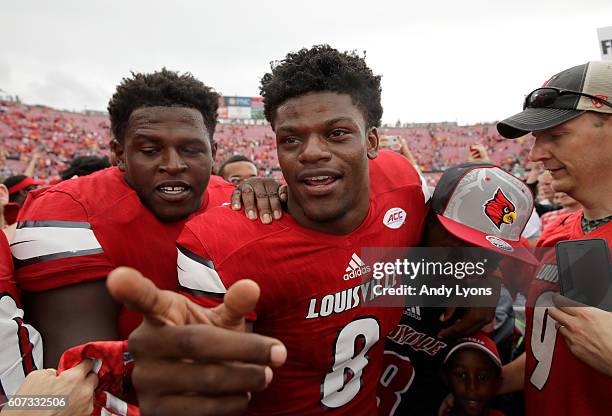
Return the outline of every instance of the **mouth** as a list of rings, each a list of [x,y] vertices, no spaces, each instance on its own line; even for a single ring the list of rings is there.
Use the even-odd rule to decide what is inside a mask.
[[[161,183],[155,187],[155,193],[162,199],[168,202],[176,203],[181,202],[189,198],[192,193],[192,189],[190,185],[185,182],[181,181],[167,181]]]
[[[334,172],[319,172],[300,175],[299,179],[303,184],[307,194],[314,196],[322,196],[331,193],[336,188],[342,176]]]
[[[564,170],[564,167],[558,167],[560,168],[551,169],[547,169],[551,174],[552,175],[554,176],[555,174],[560,172],[560,171]]]
[[[479,400],[463,400],[463,403],[467,409],[472,410],[472,411],[480,409],[484,403],[483,401]]]

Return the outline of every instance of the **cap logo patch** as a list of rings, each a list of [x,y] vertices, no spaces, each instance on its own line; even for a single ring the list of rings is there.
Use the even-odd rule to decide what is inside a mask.
[[[388,210],[384,215],[383,220],[383,224],[387,227],[391,229],[397,229],[401,227],[404,223],[406,219],[406,212],[402,208],[396,207]]]
[[[605,105],[602,102],[594,99],[592,99],[592,104],[597,108],[601,108]],[[608,96],[602,95],[600,94],[596,94],[595,96],[603,100],[608,100]]]
[[[498,188],[494,196],[483,205],[485,214],[493,223],[497,228],[501,230],[502,225],[505,224],[511,225],[516,219],[517,215],[515,206],[504,194],[500,187]]]
[[[492,245],[498,248],[509,252],[513,252],[514,248],[509,244],[505,241],[495,236],[489,235],[485,237]]]

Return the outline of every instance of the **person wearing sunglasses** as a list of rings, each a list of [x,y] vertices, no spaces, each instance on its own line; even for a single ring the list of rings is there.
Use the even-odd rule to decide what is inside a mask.
[[[521,112],[502,121],[497,126],[499,133],[506,138],[514,139],[531,132],[536,139],[529,157],[534,162],[542,162],[553,178],[552,186],[556,192],[563,192],[581,203],[584,209],[571,214],[558,225],[555,233],[538,241],[538,247],[553,247],[560,240],[602,238],[612,245],[612,107],[612,62],[596,61],[570,68],[555,75],[542,87],[536,89],[527,95]],[[612,388],[612,313],[592,307],[578,307],[558,306],[568,300],[556,294],[559,290],[558,275],[553,251],[553,258],[542,257],[539,271],[529,290],[527,308],[526,354],[504,369],[502,391],[524,387],[527,415],[590,415],[609,414]]]

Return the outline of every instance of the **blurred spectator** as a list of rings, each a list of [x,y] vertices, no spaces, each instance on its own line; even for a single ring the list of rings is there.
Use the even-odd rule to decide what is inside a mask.
[[[581,204],[570,196],[563,192],[556,192],[553,199],[555,204],[560,206],[561,209],[548,212],[541,216],[542,232],[543,232],[551,225],[561,218],[564,218],[570,214],[579,210],[582,208]]]
[[[29,191],[36,189],[40,185],[45,184],[45,181],[34,179],[28,176],[24,175],[16,175],[5,179],[4,184],[8,189],[9,195],[9,201],[17,204],[21,206],[25,200]]]
[[[110,167],[111,165],[107,157],[87,156],[81,156],[73,159],[68,168],[60,173],[60,176],[62,180],[70,179],[76,177],[85,176],[97,171]]]
[[[249,178],[258,176],[258,170],[254,163],[244,156],[240,155],[234,155],[224,162],[219,169],[218,174],[220,176],[227,181],[237,186],[245,180]]]

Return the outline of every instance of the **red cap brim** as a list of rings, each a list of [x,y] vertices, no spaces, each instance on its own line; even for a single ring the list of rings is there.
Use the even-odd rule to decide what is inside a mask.
[[[30,177],[26,177],[20,182],[8,188],[9,194],[14,194],[24,189],[29,186],[34,185],[41,185],[46,183],[45,181],[31,178]]]
[[[438,219],[445,228],[448,231],[456,237],[473,245],[494,251],[506,256],[512,257],[529,264],[538,265],[539,261],[531,252],[529,248],[525,247],[520,241],[514,241],[506,240],[496,236],[484,233],[480,231],[443,216],[444,215],[437,214]]]

